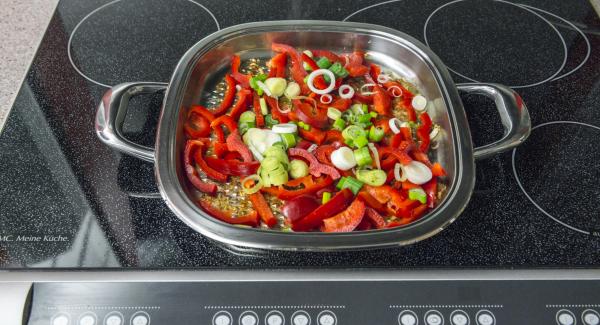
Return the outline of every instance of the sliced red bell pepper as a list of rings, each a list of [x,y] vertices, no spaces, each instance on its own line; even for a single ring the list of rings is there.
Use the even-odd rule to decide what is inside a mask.
[[[237,98],[236,102],[232,108],[230,114],[231,118],[237,121],[239,117],[248,107],[248,103],[252,93],[250,90],[246,89],[241,89],[237,94]]]
[[[274,187],[263,187],[260,191],[276,196],[280,199],[285,200],[289,200],[301,195],[304,195],[314,193],[332,184],[334,180],[329,176],[325,176],[314,179],[311,175],[302,178],[290,181],[282,186]]]
[[[253,93],[253,110],[255,114],[256,118],[256,126],[259,127],[263,127],[265,124],[264,117],[261,110],[260,103],[260,99],[257,93]]]
[[[348,63],[345,66],[346,69],[351,77],[359,77],[364,75],[369,72],[369,67],[363,65],[364,53],[356,51],[351,54],[346,55]]]
[[[233,151],[237,152],[241,155],[244,162],[250,162],[254,160],[251,152],[241,139],[239,131],[236,128],[226,139],[227,146],[229,151]]]
[[[410,102],[406,103],[406,101],[402,100],[401,100],[396,103],[396,109],[403,110],[405,110],[407,114],[407,119],[412,122],[416,122],[417,118],[416,113]]]
[[[197,150],[201,149],[205,145],[203,141],[197,140],[188,140],[185,147],[184,152],[184,166],[187,178],[194,187],[200,191],[212,195],[216,193],[217,188],[216,184],[203,182],[199,177],[193,162],[193,156]]]
[[[363,95],[359,92],[355,92],[355,94],[353,98],[352,99],[357,102],[359,103],[368,104],[372,104],[373,102],[373,95]]]
[[[380,86],[376,85],[373,88],[373,101],[374,109],[379,115],[386,116],[391,116],[391,104],[392,102],[390,97],[387,92],[383,90]]]
[[[366,191],[368,193],[380,203],[386,205],[386,209],[389,214],[396,215],[406,210],[405,205],[406,201],[415,202],[415,201],[406,200],[399,191],[390,186],[386,185],[376,187],[365,185],[363,187]]]
[[[378,199],[374,198],[365,188],[361,189],[357,196],[361,198],[367,205],[367,206],[380,212],[385,213],[387,212],[386,208],[385,203],[381,203]]]
[[[321,174],[325,174],[331,176],[334,180],[340,178],[341,176],[336,168],[323,164],[319,163],[315,156],[306,150],[297,148],[290,148],[288,151],[290,156],[298,156],[304,159],[309,162],[309,170],[311,174],[317,177],[321,176]]]
[[[429,148],[430,143],[430,139],[429,135],[431,131],[432,123],[431,119],[426,111],[418,116],[421,123],[417,129],[417,137],[420,141],[419,145],[419,149],[423,152],[427,152]]]
[[[265,96],[266,102],[270,109],[270,113],[272,114],[272,117],[281,123],[285,123],[289,122],[289,118],[287,113],[282,113],[279,106],[278,99],[273,98],[268,96]]]
[[[402,182],[401,181],[401,185],[402,189],[407,190],[408,190],[420,187],[420,186],[411,182],[407,180]]]
[[[240,57],[236,55],[235,54],[232,58],[232,72],[231,76],[241,87],[245,89],[249,89],[250,88],[249,79],[250,81],[250,76],[240,73],[239,70],[241,63]]]
[[[421,204],[416,206],[410,210],[407,214],[407,216],[401,217],[399,220],[390,222],[386,226],[386,228],[392,228],[406,225],[416,220],[422,216],[428,211],[428,207],[425,205]],[[417,201],[411,201],[414,202],[419,202]]]
[[[212,113],[215,116],[219,116],[225,114],[230,107],[233,103],[235,96],[236,89],[235,86],[235,80],[230,76],[226,74],[225,79],[227,85],[227,89],[223,99],[217,108],[214,109]]]
[[[315,153],[315,156],[320,163],[335,167],[332,163],[330,158],[333,151],[334,151],[338,148],[337,147],[333,145],[320,145],[322,146],[318,146],[314,153]]]
[[[320,226],[322,224],[323,220],[333,216],[345,210],[352,201],[353,195],[351,189],[345,188],[332,197],[328,202],[322,205],[303,218],[292,223],[292,229],[295,231],[308,231]]]
[[[339,56],[332,52],[327,50],[320,50],[316,49],[318,50],[311,50],[311,53],[312,51],[314,57],[323,57],[327,58],[330,62],[334,63],[336,62],[345,63],[344,59],[341,59]]]
[[[208,109],[203,106],[199,105],[195,105],[191,106],[187,114],[187,118],[189,118],[194,114],[198,114],[202,116],[210,122],[212,122],[215,118],[214,114],[209,111]]]
[[[277,224],[277,219],[274,215],[269,205],[262,194],[259,191],[248,196],[254,208],[262,220],[267,226],[272,227]]]
[[[391,90],[389,89],[393,87],[397,87],[401,90],[402,94],[402,100],[406,103],[411,103],[412,99],[414,96],[411,92],[400,83],[396,81],[386,81],[388,82],[384,83],[384,87],[391,95]]]
[[[363,218],[365,213],[365,203],[359,199],[355,199],[346,210],[337,214],[334,216],[323,220],[323,226],[321,229],[325,232],[348,232],[352,231],[359,225]]]
[[[274,77],[285,78],[286,74],[286,69],[287,57],[286,53],[280,53],[276,55],[269,61],[269,68],[270,68],[268,76],[269,78]]]
[[[233,217],[231,211],[224,211],[220,210],[212,205],[208,200],[200,200],[199,203],[202,208],[211,215],[217,219],[230,224],[241,224],[250,226],[254,227],[258,225],[258,214],[255,210],[246,215],[242,216]]]
[[[445,170],[438,161],[431,166],[431,169],[433,176],[438,177],[442,177],[447,175],[446,171]]]
[[[301,89],[301,93],[305,94],[309,93],[309,89],[304,82],[304,77],[306,76],[306,72],[302,65],[301,57],[298,51],[294,48],[288,45],[279,43],[272,42],[272,50],[275,52],[282,53],[280,52],[286,53],[289,57],[291,61],[291,71],[292,77],[296,83],[300,85]]]
[[[302,53],[301,55],[302,61],[306,63],[309,67],[310,66],[313,71],[320,69],[320,68],[313,59],[309,57],[306,53]],[[315,77],[313,83],[314,87],[321,90],[327,88],[328,84],[324,79],[322,75],[318,75],[320,76]]]
[[[388,135],[393,134],[389,125],[389,120],[388,118],[384,118],[379,120],[378,120],[374,123],[376,127],[383,129],[385,135]]]
[[[385,220],[375,209],[368,207],[367,207],[365,211],[365,215],[366,217],[365,219],[369,220],[372,225],[376,228],[378,229],[385,228],[386,224]]]
[[[204,159],[203,155],[203,151],[204,150],[200,149],[195,152],[194,159],[195,157],[195,162],[200,168],[209,178],[219,182],[223,182],[227,181],[227,175],[220,172],[212,168],[208,165]]]
[[[243,162],[236,159],[221,159],[210,157],[204,157],[205,161],[210,167],[219,172],[227,175],[238,176],[247,176],[252,175],[256,173],[260,164],[258,161],[247,162]]]
[[[373,63],[372,62],[369,66],[369,73],[372,79],[374,80],[378,80],[378,77],[381,72],[381,68],[377,65]]]
[[[398,147],[394,147],[388,146],[378,148],[378,152],[380,157],[382,168],[388,169],[392,166],[388,165],[391,163],[393,167],[393,161],[396,160],[400,162],[401,164],[406,165],[410,163],[413,160],[408,153],[411,148],[410,143],[402,140]]]
[[[373,226],[370,221],[366,218],[363,218],[359,225],[357,226],[355,230],[360,231],[372,230]]]
[[[184,126],[184,130],[187,136],[193,139],[207,137],[209,136],[211,131],[210,126],[210,122],[205,118],[201,115],[197,114],[192,114],[187,120]]]
[[[311,125],[312,127],[322,129],[328,127],[329,123],[326,110],[324,110],[318,107],[313,107],[310,103],[303,102],[298,99],[294,99],[292,102],[294,106],[294,112],[299,119],[305,123]]]
[[[237,124],[230,116],[226,115],[222,115],[214,120],[213,121],[210,126],[214,131],[219,142],[225,142],[225,136],[223,131],[221,127],[223,125],[227,128],[230,133],[236,130],[237,130]]]
[[[326,133],[326,135],[324,143],[329,143],[329,144],[337,142],[342,143],[344,143],[344,139],[342,135],[341,131],[335,130],[328,130]]]
[[[426,183],[422,185],[423,190],[424,190],[427,195],[427,206],[431,208],[433,208],[435,205],[437,198],[437,180],[438,179],[434,178],[433,179]]]
[[[399,147],[402,142],[403,141],[405,140],[404,135],[401,133],[397,133],[399,134],[394,134],[390,139],[389,145],[392,147]]]
[[[332,102],[328,104],[324,104],[319,101],[318,100],[317,105],[322,111],[327,112],[328,107],[332,107],[337,109],[343,112],[350,108],[352,101],[351,99],[339,98],[335,98]]]
[[[228,160],[236,160],[241,162],[243,160],[241,156],[238,152],[231,152],[227,150],[227,152],[223,155],[223,159]]]
[[[309,130],[304,130],[303,128],[299,128],[299,132],[300,136],[308,141],[315,143],[318,145],[320,145],[325,141],[326,137],[326,132],[316,128],[312,128]]]
[[[217,157],[220,158],[224,156],[229,153],[229,151],[227,147],[227,144],[223,141],[225,141],[222,129],[217,129],[223,137],[223,138],[222,142],[216,141],[212,143],[214,152]]]

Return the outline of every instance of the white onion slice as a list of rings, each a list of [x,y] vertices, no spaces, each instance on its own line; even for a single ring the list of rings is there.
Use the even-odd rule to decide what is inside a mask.
[[[416,95],[415,98],[414,96],[411,103],[414,109],[420,112],[421,112],[425,111],[427,104],[427,99],[424,97],[420,95]]]
[[[251,152],[256,160],[260,161],[259,162],[263,160],[264,158],[260,152],[251,144],[249,144],[248,147]]]
[[[403,182],[407,180],[406,175],[406,174],[402,168],[402,166],[400,163],[396,163],[394,167],[394,176],[397,181]]]
[[[435,125],[431,131],[429,135],[430,139],[433,140],[440,134],[440,127],[437,125]]]
[[[256,83],[263,91],[267,96],[272,97],[273,97],[271,92],[268,88],[265,83],[259,80],[257,80]]]
[[[344,146],[339,148],[332,152],[330,159],[333,165],[337,168],[344,171],[349,170],[354,167],[355,167],[357,163],[355,159],[353,151],[349,148]]]
[[[377,150],[374,144],[372,143],[368,143],[368,146],[370,150],[373,155],[376,165],[377,169],[381,169],[380,160],[380,158]]]
[[[312,92],[322,95],[330,92],[334,89],[335,85],[335,76],[332,71],[325,69],[317,69],[309,74],[308,77],[307,81],[307,85]],[[317,89],[314,85],[314,79],[321,75],[326,75],[329,77],[330,81],[329,86],[325,89]]]
[[[276,107],[278,111],[284,114],[286,114],[290,112],[291,112],[291,103],[290,105],[287,109],[283,110],[281,109],[279,104],[279,100],[277,98],[276,103],[277,107]]]
[[[308,147],[307,151],[311,153],[315,151],[318,147],[318,145],[314,144],[312,144]]]
[[[390,128],[394,134],[397,134],[401,132],[399,125],[401,125],[401,121],[396,118],[393,118],[389,119],[388,123],[390,127]]]
[[[329,94],[325,94],[320,96],[320,102],[324,104],[329,104],[333,101],[333,97]]]
[[[349,59],[348,55],[344,55],[346,56],[343,56],[345,60],[344,68],[346,68],[349,63]]]
[[[297,125],[292,123],[282,123],[284,124],[279,124],[273,125],[272,130],[274,132],[280,134],[295,133],[297,130]]]
[[[408,180],[409,181],[414,184],[421,185],[426,183],[431,180],[433,176],[431,170],[425,164],[418,161],[413,161],[407,165],[401,167],[405,173]]]
[[[401,97],[403,94],[403,92],[401,88],[395,85],[394,85],[390,87],[389,86],[388,91],[391,91],[392,96],[397,97]]]
[[[235,86],[236,90],[239,91],[243,88],[238,84],[238,85]]]
[[[365,90],[365,88],[369,87],[373,87],[377,86],[373,83],[365,83],[367,84],[363,84],[360,89],[362,95],[371,95],[375,93],[374,91]]]
[[[381,73],[377,76],[377,82],[381,84],[383,84],[389,81],[390,79],[390,77],[388,75]]]
[[[345,84],[340,86],[338,91],[340,97],[345,99],[349,99],[353,97],[355,93],[354,89],[349,85],[348,85]]]

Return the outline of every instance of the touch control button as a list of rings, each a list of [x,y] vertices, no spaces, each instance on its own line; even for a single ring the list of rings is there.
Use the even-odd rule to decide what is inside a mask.
[[[470,320],[467,314],[467,313],[462,310],[456,310],[452,312],[450,316],[450,320],[453,325],[468,325],[470,322]]]
[[[230,313],[226,311],[219,311],[213,316],[212,323],[214,325],[232,325],[232,317]]]
[[[114,311],[109,313],[105,316],[104,325],[122,325],[123,323],[123,316],[121,313]]]
[[[81,315],[78,322],[79,324],[80,325],[95,325],[96,323],[96,315],[90,312],[89,312]]]
[[[240,315],[239,320],[239,324],[242,325],[258,325],[258,316],[255,312],[251,311],[245,311]]]
[[[565,309],[562,309],[557,312],[556,316],[556,320],[559,325],[574,325],[575,323],[575,318],[574,314],[570,311]]]
[[[293,325],[310,325],[311,321],[309,314],[305,311],[301,310],[295,312],[292,316],[292,321]]]
[[[265,318],[265,323],[268,325],[283,325],[285,324],[285,320],[284,315],[280,312],[276,310],[275,310],[268,312]]]
[[[138,311],[132,315],[130,323],[132,324],[130,325],[149,325],[150,323],[150,317],[147,313],[142,311]]]
[[[409,310],[405,310],[400,313],[398,317],[398,321],[400,325],[416,325],[418,324],[418,320],[417,316],[413,311]]]
[[[600,315],[594,310],[588,309],[583,311],[582,316],[583,323],[586,325],[599,325],[600,323]]]
[[[59,314],[55,316],[54,316],[51,323],[53,325],[69,325],[70,321],[70,319],[68,315],[66,314]]]
[[[488,310],[480,310],[476,315],[476,320],[478,325],[495,325],[496,321],[494,316],[492,312]]]
[[[333,312],[329,310],[325,310],[321,312],[320,312],[317,317],[319,325],[336,325],[337,323],[337,318]]]
[[[424,317],[426,325],[443,325],[444,321],[442,314],[439,311],[435,310],[431,310],[427,312],[426,312]]]

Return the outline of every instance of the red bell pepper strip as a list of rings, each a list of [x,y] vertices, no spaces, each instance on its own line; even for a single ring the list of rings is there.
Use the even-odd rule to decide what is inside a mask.
[[[332,145],[320,145],[322,146],[318,146],[314,153],[315,153],[315,156],[320,163],[334,167],[335,167],[332,163],[330,158],[333,151],[334,151],[339,147]]]
[[[373,88],[374,93],[373,96],[373,100],[374,110],[380,115],[387,116],[391,116],[391,104],[392,102],[390,97],[387,92],[383,90],[380,86],[376,85]]]
[[[247,89],[242,89],[238,92],[237,96],[237,100],[231,110],[230,115],[232,119],[237,120],[241,114],[243,112],[247,109],[250,96],[253,95],[251,91]]]
[[[249,81],[250,77],[239,72],[239,68],[241,64],[241,61],[239,56],[235,55],[232,58],[232,72],[231,76],[241,87],[245,89],[249,89],[250,87]]]
[[[375,209],[368,207],[367,207],[365,211],[365,215],[366,217],[365,219],[369,220],[372,225],[376,228],[378,229],[385,228],[386,224],[385,220]]]
[[[187,114],[187,118],[189,118],[194,114],[199,114],[210,122],[212,122],[215,118],[214,114],[209,111],[208,109],[203,106],[199,105],[194,105],[192,106],[191,106]]]
[[[205,118],[201,115],[197,114],[192,114],[188,119],[184,125],[184,130],[187,136],[194,139],[208,137],[211,131],[210,128],[210,122]]]
[[[272,227],[277,224],[277,219],[274,215],[269,205],[262,194],[259,191],[248,196],[254,208],[262,220],[267,226]]]
[[[369,73],[372,79],[374,80],[378,80],[378,77],[381,72],[381,68],[377,65],[373,63],[372,62],[369,66]]]
[[[265,97],[268,106],[269,106],[272,117],[277,120],[281,123],[285,123],[289,122],[289,118],[287,114],[288,113],[282,113],[279,106],[278,99],[273,98],[268,96]]]
[[[280,53],[276,55],[269,61],[269,68],[270,68],[268,76],[269,78],[274,77],[276,77],[285,78],[286,74],[286,69],[287,57],[286,53]]]
[[[317,159],[311,153],[306,150],[297,148],[290,148],[288,151],[290,156],[298,156],[304,159],[309,162],[309,172],[313,175],[317,177],[321,176],[321,174],[325,174],[331,176],[334,180],[340,178],[341,176],[336,168],[323,164],[319,163]]]
[[[309,89],[304,82],[304,77],[306,76],[306,72],[302,65],[301,57],[297,50],[289,45],[278,43],[272,42],[272,50],[275,52],[281,53],[281,52],[285,53],[290,57],[291,63],[291,71],[292,77],[296,83],[300,85],[301,89],[301,93],[305,94],[309,93]]]
[[[311,53],[312,51],[314,57],[324,57],[328,59],[331,63],[339,62],[343,64],[345,63],[345,60],[340,58],[339,56],[332,52],[327,50],[311,50]]]
[[[359,92],[355,92],[355,95],[353,96],[353,100],[359,103],[368,104],[372,104],[373,102],[373,95],[363,95]]]
[[[292,229],[295,231],[309,231],[321,225],[323,220],[333,216],[345,210],[351,202],[353,198],[353,194],[351,190],[346,188],[339,192],[328,201],[303,218],[292,223]]]
[[[385,204],[387,212],[390,214],[398,216],[400,214],[405,212],[411,206],[407,206],[406,203],[415,202],[419,202],[405,199],[401,193],[397,190],[387,185],[376,187],[365,185],[363,187],[367,193],[368,193],[380,203]]]
[[[243,216],[233,217],[231,211],[223,211],[216,208],[207,200],[200,200],[199,203],[202,208],[211,215],[217,219],[230,224],[241,224],[250,226],[254,227],[258,225],[258,213],[255,211],[253,211],[248,214]]]
[[[373,227],[371,223],[367,218],[363,218],[359,225],[357,226],[355,230],[360,231],[362,231],[371,230]]]
[[[406,225],[416,220],[422,216],[426,213],[428,209],[427,205],[425,205],[421,204],[416,206],[409,211],[406,216],[402,217],[398,220],[397,221],[393,221],[387,224],[386,228],[392,228]],[[417,201],[411,201],[414,202],[419,202]]]
[[[318,106],[316,109],[311,105],[309,103],[303,102],[295,98],[292,102],[294,106],[294,112],[300,120],[307,124],[311,125],[313,127],[321,129],[326,128],[329,124],[329,123],[326,111],[321,109]]]
[[[334,142],[344,143],[344,139],[342,135],[341,131],[335,130],[328,130],[326,133],[326,135],[324,143],[336,143]]]
[[[321,90],[327,88],[328,84],[324,79],[322,75],[318,75],[320,76],[315,77],[313,83],[314,87]],[[302,61],[306,63],[313,71],[320,69],[320,68],[314,61],[314,60],[304,53],[301,54]]]
[[[253,110],[255,114],[256,118],[256,126],[259,127],[263,127],[265,124],[264,117],[262,114],[260,105],[260,101],[259,97],[257,93],[253,93]]]
[[[382,203],[377,199],[370,194],[365,188],[361,189],[357,196],[361,198],[366,204],[369,207],[378,211],[382,213],[387,213],[386,207],[385,203]]]
[[[382,147],[378,148],[378,152],[380,157],[382,167],[386,169],[390,169],[389,163],[391,163],[395,160],[398,160],[401,164],[406,165],[410,163],[413,160],[408,153],[412,148],[409,142],[403,140],[398,147],[390,147],[392,146]],[[384,165],[387,167],[383,167]],[[388,159],[385,158],[388,157]]]
[[[420,141],[419,148],[422,152],[427,152],[429,148],[430,143],[430,139],[429,135],[431,131],[432,122],[427,112],[425,112],[419,115],[419,119],[421,122],[420,126],[417,129],[417,137]]]
[[[440,163],[436,162],[431,167],[432,175],[436,177],[442,177],[447,175],[446,171],[445,170],[441,165]]]
[[[345,67],[351,77],[359,77],[364,75],[369,72],[369,67],[362,65],[364,56],[363,52],[356,51],[353,53],[345,56],[348,62]]]
[[[203,157],[203,151],[204,150],[200,149],[195,152],[194,158],[196,163],[205,174],[210,178],[214,180],[219,182],[223,182],[227,181],[227,175],[224,174],[210,167],[206,162]]]
[[[401,133],[397,133],[399,134],[394,134],[390,139],[389,145],[392,147],[399,147],[401,143],[405,140],[404,135]]]
[[[221,127],[223,125],[225,125],[230,133],[236,130],[237,130],[237,124],[230,116],[226,115],[222,115],[214,120],[213,121],[210,126],[214,131],[216,135],[217,139],[217,141],[222,143],[226,141],[224,133]]]
[[[303,128],[299,128],[299,133],[301,137],[309,141],[318,144],[316,145],[320,145],[325,141],[327,133],[317,128],[312,128],[309,130],[304,130]]]
[[[235,96],[236,89],[235,88],[235,80],[230,76],[226,74],[225,79],[227,86],[227,90],[222,101],[221,102],[218,107],[213,110],[212,114],[215,116],[219,116],[225,114],[230,107],[233,103]]]
[[[433,179],[426,183],[422,185],[423,190],[424,190],[427,195],[427,206],[431,208],[435,207],[435,203],[437,198],[437,179],[433,178]]]
[[[399,101],[398,101],[396,105],[396,109],[400,110],[404,110],[407,112],[407,116],[408,120],[412,122],[416,122],[417,118],[416,113],[410,102],[407,103],[403,100]]]
[[[188,140],[185,147],[184,152],[184,164],[186,175],[191,184],[197,189],[202,192],[212,195],[216,193],[217,188],[216,184],[208,183],[202,181],[199,177],[192,160],[194,153],[205,145],[203,141],[197,140]]]
[[[251,175],[256,174],[260,163],[256,161],[248,162],[243,162],[236,159],[221,159],[210,157],[204,157],[205,161],[210,167],[219,172],[227,175],[238,176],[247,176]]]
[[[223,159],[228,160],[236,160],[241,162],[243,160],[241,156],[238,152],[231,152],[227,150],[227,152],[223,155]]]
[[[212,144],[215,155],[220,158],[226,155],[229,151],[225,142],[224,135],[222,129],[215,129],[220,131],[218,136],[222,136],[223,140],[219,140],[223,142],[220,142],[217,141]]]
[[[290,181],[283,186],[273,187],[263,187],[260,191],[276,196],[280,199],[285,200],[289,200],[302,195],[311,194],[329,186],[333,183],[333,179],[329,176],[321,177],[315,179],[310,175],[302,178]],[[301,188],[295,188],[301,186]]]
[[[401,183],[401,188],[405,190],[408,190],[420,187],[420,186],[411,182],[407,180],[402,182]]]
[[[321,229],[325,232],[348,232],[352,231],[360,224],[363,219],[365,212],[365,203],[359,199],[355,199],[346,210],[343,211],[332,217],[323,220],[323,226]]]
[[[350,108],[352,101],[351,99],[342,98],[338,98],[333,100],[330,104],[324,104],[319,101],[317,101],[317,106],[322,110],[326,112],[329,107],[332,107],[337,109],[343,112]]]
[[[254,160],[251,151],[246,146],[241,139],[239,131],[236,128],[226,139],[227,146],[229,151],[233,151],[237,152],[241,155],[244,162],[250,162]]]

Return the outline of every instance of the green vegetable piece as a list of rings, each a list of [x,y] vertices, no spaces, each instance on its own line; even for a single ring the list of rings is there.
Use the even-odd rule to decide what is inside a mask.
[[[418,187],[419,188],[413,188],[408,191],[409,200],[418,201],[423,204],[426,204],[427,200],[427,196],[425,192],[422,188]]]
[[[274,125],[279,124],[279,121],[273,118],[271,114],[267,114],[266,116],[265,114],[265,125],[269,128],[270,128]]]
[[[334,130],[335,129],[341,131],[345,128],[346,124],[346,122],[342,119],[340,118],[336,120],[335,121],[332,126]]]
[[[386,181],[387,177],[385,171],[378,169],[374,170],[358,170],[356,174],[357,179],[369,185],[374,186],[379,186],[383,185]]]
[[[265,160],[268,159],[272,159],[270,158],[276,159],[277,162],[283,165],[283,166],[286,171],[289,167],[289,159],[286,152],[284,148],[284,146],[276,145],[272,145],[271,147],[267,148],[267,149],[263,154],[264,158],[265,156]],[[262,162],[261,165],[262,167]]]
[[[356,195],[360,190],[364,184],[364,183],[352,177],[349,176],[347,177],[342,178],[336,187],[341,190],[345,188],[349,189]]]
[[[295,159],[290,162],[290,169],[289,173],[292,178],[296,179],[307,176],[309,173],[309,167],[307,163],[302,160]]]
[[[250,128],[255,128],[255,122],[242,122],[238,123],[238,129],[241,135],[245,134]]]
[[[329,107],[327,111],[327,116],[333,120],[336,120],[341,118],[342,116],[342,112],[336,108],[332,107]]]
[[[331,198],[331,193],[329,192],[323,192],[322,200],[322,204],[324,204],[328,202]]]
[[[255,122],[256,118],[256,114],[252,111],[246,111],[242,113],[239,118],[239,122]]]
[[[316,63],[319,67],[320,68],[325,69],[329,68],[332,64],[326,57],[321,57]]]
[[[358,126],[352,125],[347,127],[342,131],[342,135],[344,139],[347,139],[354,140],[359,137],[367,135],[365,131],[365,130]]]
[[[366,165],[371,165],[373,161],[371,157],[369,149],[366,147],[361,147],[361,148],[354,150],[354,153],[355,159],[359,167],[368,166]]]
[[[296,144],[297,143],[295,135],[291,133],[283,133],[285,134],[280,134],[282,141],[285,146],[286,150],[287,149],[294,147]]]
[[[369,141],[368,140],[366,136],[361,136],[353,140],[354,146],[358,148],[361,148],[367,145]]]
[[[369,136],[369,140],[373,142],[378,142],[382,140],[385,134],[383,128],[379,127],[371,126],[368,136]]]
[[[338,62],[336,62],[330,66],[329,69],[329,70],[333,72],[336,77],[344,78],[348,76],[348,71],[344,68],[342,64]]]

